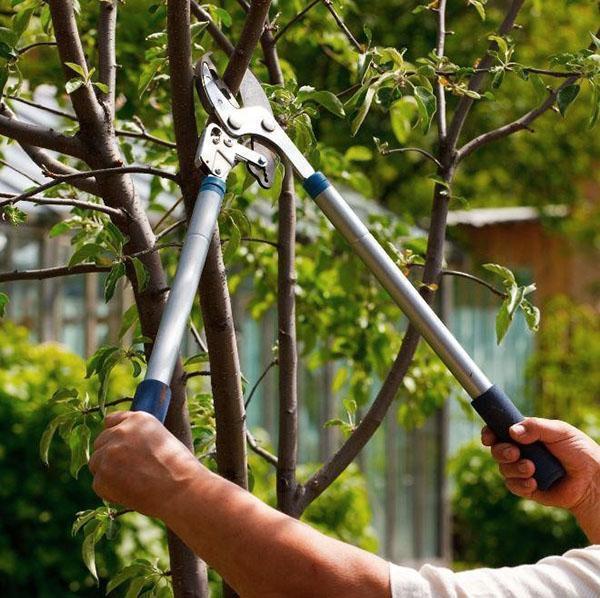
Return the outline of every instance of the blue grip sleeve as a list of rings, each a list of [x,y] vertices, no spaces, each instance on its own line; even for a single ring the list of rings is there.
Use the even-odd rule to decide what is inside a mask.
[[[170,404],[171,392],[169,386],[157,380],[148,379],[141,382],[138,386],[132,404],[132,411],[143,411],[155,416],[163,424]]]
[[[535,472],[533,476],[540,490],[546,490],[565,476],[565,471],[561,464],[549,451],[543,443],[537,442],[526,445],[515,443],[509,433],[509,428],[513,425],[522,421],[524,417],[506,394],[496,386],[492,386],[490,389],[472,401],[472,405],[496,436],[503,442],[518,444],[522,458],[530,460],[535,464]]]

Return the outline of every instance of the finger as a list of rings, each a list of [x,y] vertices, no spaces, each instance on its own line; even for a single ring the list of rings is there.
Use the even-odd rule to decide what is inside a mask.
[[[535,493],[537,488],[537,484],[534,478],[522,479],[509,478],[505,480],[506,487],[514,494],[521,497],[526,498],[531,498],[534,493]]]
[[[568,424],[559,420],[552,420],[541,418],[530,417],[525,419],[521,422],[512,426],[510,430],[511,437],[520,443],[529,444],[538,441],[546,443],[551,443],[563,441],[577,433],[577,430]]]
[[[107,429],[116,426],[130,417],[131,417],[133,412],[127,411],[116,411],[106,415],[104,422],[105,429]]]
[[[517,446],[508,443],[499,443],[492,446],[491,453],[494,459],[499,463],[512,463],[518,461],[520,457],[520,452]]]
[[[481,432],[481,440],[483,445],[490,447],[497,443],[498,441],[496,436],[488,426],[485,426]]]
[[[523,459],[513,463],[508,463],[500,464],[500,470],[503,476],[508,479],[514,478],[517,479],[524,479],[531,478],[535,471],[535,466],[531,461]]]

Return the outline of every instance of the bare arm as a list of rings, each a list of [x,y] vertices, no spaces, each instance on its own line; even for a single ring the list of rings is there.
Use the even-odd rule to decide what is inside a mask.
[[[567,473],[565,478],[546,492],[538,490],[533,476],[534,468],[532,461],[521,459],[517,445],[509,443],[499,443],[491,431],[487,427],[482,430],[482,444],[492,447],[492,455],[498,461],[501,472],[506,479],[506,484],[510,491],[519,496],[530,498],[544,505],[561,507],[569,510],[576,518],[580,526],[592,544],[600,544],[600,446],[588,436],[576,428],[562,421],[537,418],[527,418],[520,424],[514,425],[510,431],[512,438],[523,444],[529,444],[538,440],[544,442],[552,453],[561,461]]]
[[[288,598],[314,596],[343,597],[390,596],[388,563],[360,549],[327,537],[306,525],[271,508],[249,493],[204,468],[183,445],[154,418],[144,413],[119,412],[106,417],[106,429],[97,439],[90,467],[94,477],[94,489],[102,497],[161,519],[196,553],[218,571],[242,597],[284,597]]]

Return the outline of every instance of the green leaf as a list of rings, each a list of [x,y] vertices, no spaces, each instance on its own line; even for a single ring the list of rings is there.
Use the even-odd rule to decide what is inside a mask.
[[[418,102],[414,96],[404,96],[392,104],[390,108],[390,117],[393,133],[400,144],[404,144],[408,139],[412,130],[414,122],[419,112]]]
[[[0,40],[0,57],[5,59],[9,61],[17,57],[18,55],[11,46]]]
[[[297,96],[297,100],[301,103],[311,101],[319,104],[338,117],[344,117],[345,113],[343,105],[336,95],[328,91],[318,91],[310,86],[304,86],[299,89]]]
[[[74,388],[60,388],[51,397],[50,401],[54,403],[60,403],[67,402],[79,396],[79,391]]]
[[[126,594],[125,593],[125,598],[137,598],[143,588],[147,583],[146,577],[138,577],[133,579],[130,585]]]
[[[510,325],[511,321],[509,310],[509,300],[505,299],[501,305],[496,317],[496,330],[497,344],[500,345]]]
[[[5,316],[6,308],[6,307],[9,302],[9,297],[7,294],[0,292],[0,318]]]
[[[541,316],[539,308],[531,304],[528,300],[524,299],[521,303],[521,308],[523,312],[529,329],[533,332],[537,332],[539,329],[539,327]]]
[[[71,532],[74,537],[81,528],[87,524],[90,521],[95,518],[98,511],[98,508],[93,510],[87,510],[81,511],[76,514],[76,518],[72,526]]]
[[[468,4],[474,7],[477,11],[482,21],[486,21],[486,15],[485,11],[484,2],[480,0],[468,0]]]
[[[122,584],[130,579],[146,572],[147,568],[146,565],[141,562],[135,562],[123,569],[108,582],[106,588],[106,594],[108,594]]]
[[[373,157],[373,153],[371,149],[365,146],[359,145],[355,145],[357,146],[352,146],[346,150],[345,154],[345,158],[350,161],[361,162],[371,161]]]
[[[69,441],[69,447],[71,452],[70,471],[71,475],[76,479],[81,468],[89,462],[89,449],[91,434],[89,427],[85,424],[80,424],[71,430]]]
[[[70,80],[65,84],[65,89],[68,95],[72,93],[78,89],[83,85],[84,85],[84,81],[78,78],[74,78]]]
[[[336,372],[332,382],[331,390],[335,393],[341,389],[345,383],[348,377],[348,370],[344,367],[340,367]]]
[[[96,545],[103,535],[105,530],[106,522],[95,519],[87,524],[84,529],[85,536],[82,545],[82,558],[86,566],[94,578],[98,581],[98,576],[96,567],[95,550]]]
[[[575,100],[579,93],[580,89],[580,85],[574,84],[561,88],[557,95],[557,105],[560,112],[564,118],[567,109],[571,103]]]
[[[89,243],[82,246],[74,252],[69,261],[68,266],[70,267],[87,261],[96,262],[96,258],[105,250],[102,246],[96,243]]]
[[[351,127],[351,132],[352,136],[355,136],[365,119],[369,111],[377,90],[376,86],[368,87],[364,98],[360,108],[356,116],[352,122]]]
[[[9,72],[7,68],[0,68],[0,98],[3,96],[5,87],[6,87],[7,81],[8,83]]]
[[[102,93],[107,94],[109,93],[109,88],[107,84],[99,82],[93,82],[92,85],[99,89]]]
[[[417,86],[414,91],[419,111],[419,117],[423,132],[425,134],[429,131],[432,120],[437,110],[437,101],[435,96],[427,87]]]
[[[503,284],[513,286],[511,285],[516,285],[516,280],[514,275],[511,270],[507,268],[497,264],[491,263],[485,263],[482,267],[487,270],[497,275],[503,280]]]
[[[240,244],[241,240],[241,233],[239,228],[235,222],[230,218],[231,225],[231,233],[223,252],[223,259],[226,264],[230,263],[231,260],[235,254]]]
[[[71,223],[67,221],[61,221],[52,226],[48,234],[50,238],[54,238],[63,234],[71,230]]]
[[[88,77],[86,77],[86,72],[82,66],[76,63],[70,62],[65,62],[64,64],[74,71],[76,73],[84,80]]]
[[[146,287],[148,282],[149,276],[147,269],[139,258],[135,257],[131,260],[134,267],[137,283],[139,290],[143,291]]]
[[[488,38],[490,41],[494,41],[504,56],[506,57],[509,52],[509,47],[507,42],[504,38],[497,35],[489,35]]]
[[[106,279],[104,287],[104,299],[107,304],[112,298],[114,294],[116,287],[117,282],[125,275],[125,267],[124,263],[120,262],[112,267]],[[138,274],[137,269],[136,271],[136,277]]]
[[[541,76],[536,73],[530,73],[529,80],[532,84],[536,94],[538,100],[542,100],[546,98],[548,94],[547,88]]]
[[[74,417],[74,413],[66,413],[58,416],[51,420],[42,435],[40,441],[39,450],[40,458],[45,465],[49,465],[49,448],[56,431],[60,425],[70,420]]]
[[[357,403],[354,399],[344,399],[343,402],[343,406],[347,413],[348,413],[352,415],[356,413],[358,408]]]
[[[121,325],[118,336],[119,339],[122,339],[129,329],[139,320],[139,316],[136,303],[135,303],[127,309],[123,315]]]
[[[17,42],[21,37],[28,27],[31,17],[34,11],[34,8],[27,8],[16,13],[12,20],[12,29]]]
[[[589,121],[588,125],[590,129],[594,127],[598,121],[600,113],[600,84],[592,84],[592,99],[591,97],[592,104],[592,110]]]

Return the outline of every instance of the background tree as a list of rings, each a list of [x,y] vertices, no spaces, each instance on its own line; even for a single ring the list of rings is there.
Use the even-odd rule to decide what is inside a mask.
[[[598,17],[587,3],[571,2],[570,36],[579,44],[553,57],[544,33],[560,21],[549,11],[538,28],[541,13],[559,4],[512,1],[503,6],[473,1],[456,16],[456,35],[448,29],[446,0],[414,6],[414,15],[399,15],[400,22],[420,24],[409,54],[398,47],[391,26],[396,8],[374,2],[369,14],[325,0],[304,5],[292,2],[270,8],[269,0],[203,6],[187,0],[148,3],[105,0],[16,0],[1,3],[7,27],[0,29],[2,107],[0,133],[18,143],[51,181],[3,199],[4,217],[17,224],[24,219],[19,202],[72,206],[72,218],[54,228],[53,234],[71,234],[74,252],[68,265],[43,271],[3,273],[0,281],[63,276],[84,272],[106,272],[105,299],[111,300],[116,284],[126,281],[133,289],[136,304],[124,315],[123,333],[134,327],[134,345],[102,347],[88,363],[88,375],[99,378],[98,414],[123,401],[110,393],[108,382],[116,363],[129,362],[139,376],[158,326],[176,257],[177,241],[184,220],[173,218],[179,204],[189,216],[202,175],[192,165],[199,131],[206,118],[194,100],[193,61],[209,47],[222,50],[215,58],[225,69],[224,79],[235,92],[258,44],[263,56],[252,64],[264,82],[277,117],[310,160],[333,177],[368,193],[373,188],[392,207],[398,207],[395,189],[409,170],[413,214],[430,214],[427,246],[401,242],[387,220],[371,223],[405,271],[421,266],[420,290],[431,303],[442,273],[447,211],[459,192],[498,187],[500,172],[481,149],[531,127],[546,112],[565,113],[580,95],[591,96],[591,125],[597,119],[599,96],[598,37],[588,35]],[[401,340],[396,327],[397,311],[297,190],[289,173],[279,172],[280,182],[269,195],[277,204],[277,232],[262,222],[248,222],[246,209],[259,195],[239,168],[232,176],[219,228],[212,241],[199,292],[201,312],[193,314],[194,329],[204,328],[206,343],[196,334],[200,353],[177,367],[172,382],[173,400],[165,425],[204,460],[214,455],[216,470],[242,487],[248,487],[246,443],[276,467],[277,507],[297,518],[343,473],[376,431],[401,387],[409,387],[406,375],[415,363],[429,373],[413,391],[416,416],[428,414],[444,399],[449,380],[426,348],[417,351],[419,336],[410,325]],[[274,304],[278,311],[279,437],[276,456],[257,445],[245,428],[244,386],[237,349],[225,263],[242,268],[236,278],[252,275],[256,283],[255,314]],[[302,480],[297,473],[297,324],[304,338],[304,356],[317,365],[331,359],[346,361],[346,419],[330,422],[343,429],[346,439],[326,463]],[[207,595],[206,567],[169,532],[170,575],[175,596]],[[51,424],[72,446],[74,472],[87,461],[91,432],[82,418],[84,396],[61,395],[63,411]],[[107,505],[81,515],[86,565],[95,573],[93,546],[109,532],[116,509]],[[132,591],[170,592],[164,571],[138,561],[113,578],[109,588],[128,580]],[[504,284],[499,329],[507,327],[517,309],[522,309],[534,329],[539,317],[508,271],[494,268]],[[58,128],[31,124],[17,117],[23,101],[61,118]],[[61,110],[39,105],[34,92],[40,84],[60,81],[56,94]],[[304,243],[296,230],[296,210],[306,222],[314,222],[323,244]],[[147,203],[131,174],[152,176]],[[207,358],[210,368],[210,396],[198,382]],[[375,110],[389,114],[389,125],[369,116]],[[376,378],[384,380],[372,403],[368,401]],[[535,154],[547,158],[555,136]],[[518,162],[520,153],[504,149],[502,154]],[[530,190],[531,179],[523,176],[518,188]],[[385,15],[371,30],[367,24],[380,12]],[[376,130],[378,154],[371,151],[371,137]],[[433,194],[429,209],[423,208],[425,193]],[[362,161],[373,177],[357,172]],[[355,134],[359,143],[349,147],[345,140]],[[430,392],[429,379],[438,381],[437,392]],[[150,214],[163,213],[153,228]],[[503,180],[503,189],[514,188],[513,181]],[[411,145],[420,130],[422,145]],[[181,199],[168,204],[164,193]],[[366,18],[367,26],[362,31],[355,25]],[[186,402],[186,386],[190,386],[190,409]],[[557,174],[554,189],[566,180]],[[566,144],[563,157],[576,146]],[[235,34],[234,46],[225,34]]]

